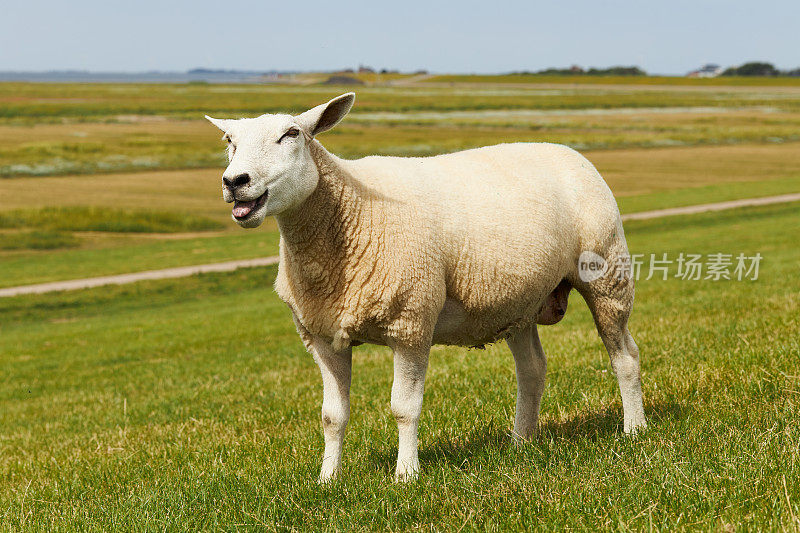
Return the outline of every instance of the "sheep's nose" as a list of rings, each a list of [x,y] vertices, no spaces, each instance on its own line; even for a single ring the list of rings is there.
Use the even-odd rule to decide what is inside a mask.
[[[223,177],[223,181],[224,185],[230,188],[237,188],[246,185],[250,182],[250,178],[249,174],[245,173],[239,175],[235,177],[231,180],[227,178]]]

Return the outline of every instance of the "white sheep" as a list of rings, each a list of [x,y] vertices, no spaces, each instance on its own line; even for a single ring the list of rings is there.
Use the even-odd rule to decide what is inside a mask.
[[[566,146],[541,143],[502,144],[427,158],[371,157],[347,161],[328,153],[314,137],[336,125],[350,111],[356,95],[350,92],[296,116],[277,114],[237,120],[208,119],[226,133],[230,163],[223,175],[223,199],[234,203],[232,214],[238,224],[249,229],[260,225],[266,216],[275,215],[281,236],[276,293],[290,306],[299,335],[321,369],[323,385],[322,422],[325,442],[320,481],[330,480],[340,470],[343,439],[350,412],[351,346],[366,343],[389,346],[395,355],[391,405],[400,433],[395,479],[406,480],[419,473],[417,434],[430,347],[434,344],[474,346],[506,339],[515,360],[518,388],[513,436],[518,443],[530,439],[536,430],[547,362],[537,332],[537,324],[554,324],[563,316],[571,288],[577,289],[590,308],[621,389],[626,434],[645,427],[637,346],[626,327],[634,296],[633,279],[622,265],[629,256],[617,204],[603,179],[585,158]],[[605,269],[583,277],[578,265],[582,252],[605,259]]]

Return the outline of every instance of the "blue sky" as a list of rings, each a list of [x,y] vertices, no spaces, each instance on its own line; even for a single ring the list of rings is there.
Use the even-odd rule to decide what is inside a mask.
[[[594,0],[509,2],[500,0],[446,2],[409,0],[400,2],[291,0],[250,2],[139,0],[83,0],[65,1],[14,0],[0,8],[0,70],[76,69],[105,71],[184,70],[198,66],[231,69],[327,70],[364,64],[379,68],[426,69],[436,72],[502,72],[578,64],[583,66],[640,65],[650,72],[681,74],[707,61],[727,66],[753,60],[767,60],[782,68],[800,67],[800,3],[796,0],[724,1],[720,0],[638,1]]]

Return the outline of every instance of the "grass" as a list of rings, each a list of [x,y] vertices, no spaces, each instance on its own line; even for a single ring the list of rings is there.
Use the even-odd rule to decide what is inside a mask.
[[[226,233],[209,237],[186,237],[171,239],[117,235],[95,238],[82,235],[82,246],[78,248],[46,251],[30,250],[5,251],[0,253],[0,287],[5,287],[80,278],[120,274],[148,270],[218,262],[241,259],[251,259],[278,254],[278,235],[276,231],[264,232],[243,232],[234,234]]]
[[[239,229],[230,219],[230,206],[221,201],[219,189],[221,169],[191,170],[89,175],[80,177],[68,176],[0,180],[0,220],[19,220],[8,212],[45,213],[51,210],[54,203],[60,207],[52,211],[95,209],[110,205],[119,210],[105,220],[116,225],[115,218],[130,213],[146,212],[172,220],[177,198],[182,212],[172,230],[193,232],[189,234],[139,237],[132,235],[82,235],[79,246],[47,253],[31,250],[0,251],[0,286],[9,286],[238,259],[246,259],[277,254],[278,231],[272,218],[254,233]],[[587,157],[597,166],[616,194],[622,213],[795,192],[800,191],[800,160],[797,156],[798,144],[782,144],[682,147],[649,149],[609,150],[586,152]],[[220,234],[202,236],[180,223],[197,219],[210,228],[225,228]],[[63,224],[72,217],[56,217]]]
[[[799,143],[780,144],[684,147],[588,151],[582,152],[598,168],[618,198],[659,193],[689,194],[692,189],[718,185],[720,191],[707,191],[701,202],[715,202],[727,185],[750,183],[740,190],[744,197],[761,195],[758,189],[770,187],[771,182],[784,182],[783,187],[799,189],[794,182],[800,175]],[[121,209],[151,209],[165,212],[173,210],[178,202],[181,212],[215,220],[231,228],[230,207],[221,201],[220,180],[222,168],[209,169],[103,174],[77,177],[69,176],[0,180],[0,214],[8,210],[38,208],[56,205],[63,206],[114,206]],[[651,208],[643,201],[639,211]],[[657,200],[652,205],[661,206]]]
[[[452,83],[485,84],[489,83],[506,84],[556,84],[603,85],[608,84],[618,86],[678,86],[702,88],[707,87],[733,86],[740,87],[795,87],[800,86],[800,80],[796,77],[756,77],[728,76],[712,78],[695,78],[664,76],[613,76],[514,74],[486,75],[468,74],[460,74],[451,75],[446,74],[432,76],[423,81],[430,84],[445,83]]]
[[[330,150],[344,157],[360,157],[373,154],[425,156],[502,142],[559,142],[581,150],[671,146],[726,145],[749,143],[782,143],[800,140],[800,113],[757,111],[692,111],[687,109],[658,113],[651,110],[583,114],[579,113],[547,114],[509,110],[487,112],[477,111],[382,113],[354,113],[344,124],[321,138]],[[124,123],[42,124],[31,126],[0,125],[0,177],[42,176],[223,166],[225,161],[218,131],[204,120]]]
[[[80,243],[80,239],[72,233],[49,229],[47,230],[39,230],[11,232],[0,232],[0,250],[47,250],[77,247]]]
[[[655,149],[599,151],[586,153],[587,158],[596,166],[618,198],[649,195],[639,203],[638,211],[664,207],[671,201],[681,203],[681,196],[692,197],[694,203],[705,203],[730,199],[730,193],[739,192],[742,198],[772,194],[772,184],[781,183],[774,187],[784,192],[800,192],[797,181],[800,176],[800,159],[797,155],[800,144],[788,144],[782,145],[751,145],[720,147],[682,147]]]
[[[55,124],[39,124],[28,126],[0,126],[0,177],[104,173],[122,170],[146,170],[170,168],[190,168],[224,165],[225,158],[215,129],[205,121],[164,121],[107,123]]]
[[[123,121],[151,117],[196,118],[205,113],[216,115],[256,115],[268,112],[300,112],[353,88],[330,86],[263,86],[256,85],[88,84],[0,83],[0,122],[11,124],[30,124],[68,120],[76,122]],[[799,83],[792,79],[788,86],[764,87],[720,86],[699,90],[695,87],[667,86],[636,87],[607,83],[601,87],[586,85],[565,84],[554,90],[549,87],[474,87],[464,90],[449,86],[373,87],[357,88],[359,112],[389,112],[509,109],[531,109],[546,110],[569,109],[658,108],[683,106],[743,107],[774,105],[788,111],[800,109]]]
[[[28,279],[32,272],[41,271],[42,263],[51,264],[53,257],[36,253],[36,251],[75,248],[104,248],[118,246],[122,242],[130,245],[135,240],[125,240],[79,236],[72,232],[139,233],[168,234],[219,230],[225,227],[222,222],[206,217],[173,211],[167,212],[148,209],[125,209],[96,206],[51,206],[35,208],[19,208],[0,212],[0,229],[14,229],[18,231],[0,231],[0,250],[9,250],[17,252],[29,251],[33,254],[8,253],[6,268],[11,270],[6,282],[14,283],[17,279]],[[83,276],[84,265],[73,263],[74,275]],[[149,259],[155,264],[163,260],[162,254],[155,252]],[[114,261],[100,260],[106,268],[113,267]],[[129,252],[136,254],[136,249]]]
[[[618,205],[622,213],[632,213],[677,207],[700,205],[705,203],[722,202],[750,198],[755,198],[794,193],[800,192],[800,175],[790,178],[771,180],[731,182],[680,189],[666,190],[630,196],[622,196],[617,198]]]
[[[575,294],[565,321],[540,333],[550,359],[541,439],[519,450],[509,447],[515,391],[512,358],[502,344],[484,350],[433,349],[421,433],[422,479],[403,487],[391,483],[397,431],[388,409],[392,359],[384,348],[356,348],[351,419],[342,478],[329,488],[314,484],[323,447],[318,417],[321,388],[317,370],[298,339],[287,310],[271,289],[274,267],[82,291],[0,299],[0,525],[2,530],[217,529],[469,530],[538,529],[800,530],[797,409],[800,350],[796,334],[799,309],[796,242],[798,203],[626,223],[632,253],[763,254],[759,281],[640,280],[631,328],[642,350],[648,431],[635,440],[622,437],[619,394],[585,306]],[[340,87],[70,84],[0,84],[0,177],[0,210],[0,255],[0,287],[276,254],[278,237],[273,220],[254,233],[236,228],[218,194],[222,153],[217,130],[196,118],[203,113],[229,117],[302,110],[348,89]],[[513,140],[563,142],[582,149],[605,177],[626,212],[800,191],[797,133],[800,123],[800,87],[795,79],[688,80],[675,78],[430,77],[411,86],[377,86],[400,77],[371,76],[349,121],[321,139],[330,150],[349,158],[367,154],[424,155]]]
[[[140,209],[135,210],[93,206],[70,206],[58,207],[53,206],[31,209],[16,209],[0,213],[0,228],[42,228],[62,230],[134,233],[169,233],[218,230],[224,227],[220,222],[204,217],[182,213]]]
[[[230,225],[230,207],[221,200],[221,168],[209,169],[102,174],[79,176],[62,176],[35,178],[17,178],[10,180],[0,180],[0,211],[51,207],[110,206],[125,210],[140,210],[145,209],[168,213],[177,209],[192,216],[202,217]]]
[[[620,85],[565,84],[553,86],[440,86],[366,87],[358,89],[358,102],[350,119],[324,138],[330,149],[347,158],[375,154],[398,155],[430,155],[501,142],[522,141],[560,142],[582,150],[636,147],[715,145],[800,141],[800,86],[774,87],[725,85],[702,87],[672,85],[637,87],[620,81]],[[256,116],[266,112],[299,112],[342,92],[344,88],[315,86],[195,85],[38,84],[0,83],[0,177],[67,175],[219,166],[225,163],[218,132],[201,118],[204,113],[226,117]]]
[[[386,349],[366,346],[356,349],[351,424],[347,435],[344,475],[331,487],[314,484],[323,448],[318,413],[321,394],[318,371],[298,340],[288,312],[271,289],[274,267],[61,294],[0,300],[1,401],[0,422],[0,522],[8,529],[49,530],[138,528],[168,530],[225,529],[465,530],[540,529],[797,530],[800,432],[796,423],[800,362],[796,318],[800,310],[795,233],[800,217],[795,203],[626,224],[632,253],[762,253],[764,259],[758,281],[639,281],[631,328],[641,348],[648,431],[634,440],[622,437],[619,395],[586,307],[576,295],[563,323],[541,330],[550,370],[543,406],[541,439],[518,450],[509,446],[514,400],[513,363],[506,347],[497,344],[484,351],[437,347],[432,354],[421,432],[422,477],[417,483],[396,486],[390,482],[397,435],[388,407],[392,362]]]

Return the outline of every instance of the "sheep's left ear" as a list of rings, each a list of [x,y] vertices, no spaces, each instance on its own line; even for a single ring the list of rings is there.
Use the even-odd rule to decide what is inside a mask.
[[[302,129],[312,137],[322,132],[329,130],[342,120],[352,107],[355,99],[355,94],[351,92],[337,97],[324,104],[315,107],[295,117],[295,119]]]

